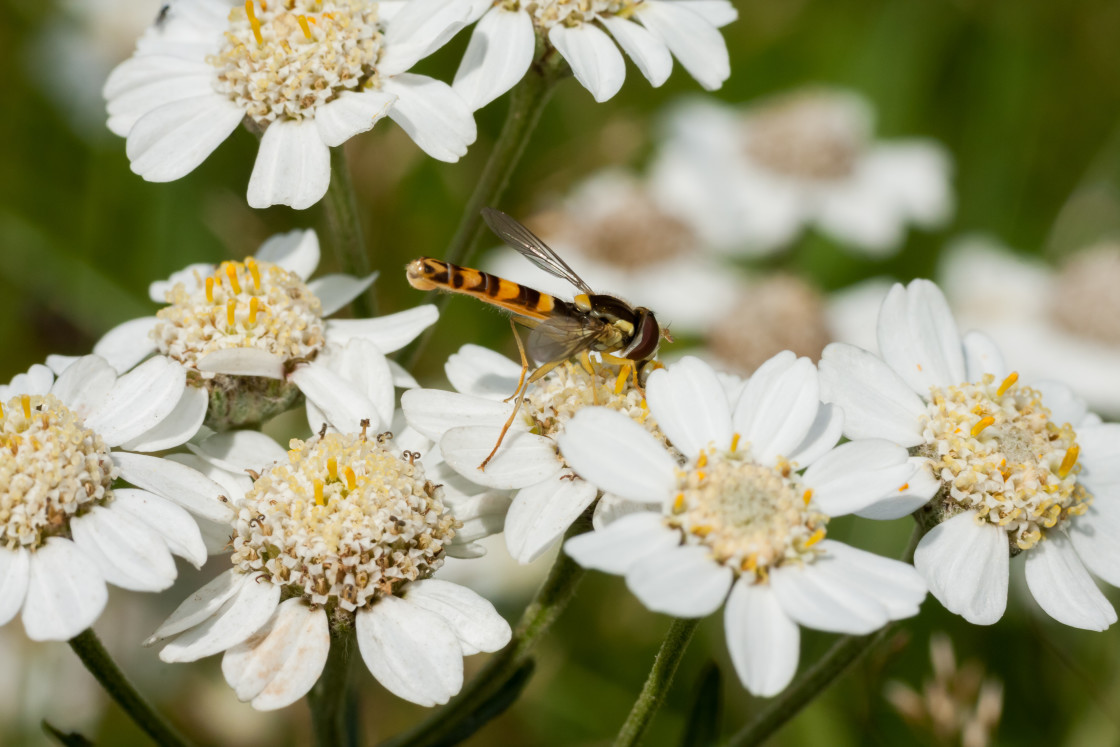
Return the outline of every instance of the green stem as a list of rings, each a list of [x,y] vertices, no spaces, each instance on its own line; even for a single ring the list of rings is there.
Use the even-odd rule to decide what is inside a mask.
[[[474,711],[498,693],[528,659],[532,650],[575,595],[578,585],[585,573],[584,569],[561,551],[536,596],[526,609],[513,632],[510,644],[500,652],[494,655],[457,696],[412,730],[389,741],[384,747],[417,747],[448,743],[448,735],[456,733],[459,723],[471,717]],[[590,510],[570,527],[564,539],[590,530]]]
[[[143,698],[109,655],[92,629],[87,629],[69,641],[70,646],[86,668],[97,680],[109,695],[136,724],[160,746],[185,747],[191,743]]]
[[[332,235],[332,245],[340,270],[347,274],[362,278],[370,274],[371,268],[366,248],[348,163],[343,146],[330,148],[331,170],[331,180],[323,202],[329,229]],[[377,305],[372,284],[364,294],[358,296],[351,304],[355,316],[362,318],[377,315]]]
[[[539,120],[541,114],[556,84],[568,72],[558,55],[553,55],[531,69],[511,93],[506,118],[486,164],[460,219],[459,224],[444,256],[446,261],[456,264],[468,262],[484,232],[485,225],[481,217],[482,208],[498,204]],[[411,371],[435,329],[432,324],[416,343],[403,365]],[[442,294],[435,303],[442,313],[452,294]]]
[[[351,744],[353,740],[348,733],[346,714],[348,704],[351,662],[355,641],[352,627],[340,631],[332,624],[330,630],[330,647],[326,664],[320,678],[307,696],[311,712],[315,743],[321,747],[336,747]]]
[[[700,621],[699,619],[684,619],[678,618],[673,621],[660,647],[643,688],[633,706],[614,743],[615,747],[627,747],[638,744],[664,700],[685,651]]]
[[[896,624],[892,623],[866,636],[844,636],[837,640],[827,653],[805,672],[789,687],[773,700],[727,743],[727,747],[751,746],[760,744],[784,725],[824,691],[851,666],[889,636]],[[919,522],[915,527],[907,547],[901,559],[905,562],[911,562],[918,543],[926,531]]]

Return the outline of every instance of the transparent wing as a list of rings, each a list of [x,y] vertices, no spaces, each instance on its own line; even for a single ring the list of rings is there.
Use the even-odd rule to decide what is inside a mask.
[[[481,212],[483,218],[492,231],[506,243],[543,270],[567,281],[584,293],[589,295],[595,292],[578,276],[572,268],[538,237],[518,221],[501,211],[486,206]]]
[[[543,321],[531,330],[526,345],[528,353],[538,364],[566,360],[591,347],[606,328],[606,323],[598,318],[587,316],[556,316]]]

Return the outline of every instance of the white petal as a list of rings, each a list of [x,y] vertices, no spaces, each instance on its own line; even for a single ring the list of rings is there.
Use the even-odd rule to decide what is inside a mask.
[[[150,492],[134,489],[116,489],[110,510],[124,512],[156,532],[171,552],[185,559],[197,568],[201,568],[207,557],[207,551],[195,520],[182,508]]]
[[[148,646],[198,625],[218,612],[226,602],[233,598],[246,583],[254,583],[252,578],[234,568],[230,568],[210,581],[181,603],[176,609],[143,644]]]
[[[774,569],[770,575],[770,584],[775,596],[785,613],[803,626],[824,631],[860,635],[869,633],[883,626],[890,619],[886,607],[874,598],[848,585],[837,584],[833,575],[821,571],[818,566],[825,562],[822,557],[811,563],[801,566],[784,566]]]
[[[254,255],[256,259],[276,264],[306,281],[314,272],[320,262],[320,247],[316,232],[312,229],[296,229],[289,232],[273,235],[263,243]]]
[[[235,474],[244,475],[249,469],[261,473],[273,464],[287,461],[287,451],[272,438],[258,431],[248,430],[235,430],[211,435],[196,445],[187,444],[194,453],[211,464]]]
[[[137,437],[122,444],[122,448],[134,451],[151,452],[169,449],[184,443],[196,435],[203,423],[208,409],[209,397],[205,389],[187,386],[174,410],[158,424]]]
[[[280,380],[284,379],[284,366],[285,360],[282,356],[262,349],[245,347],[221,349],[207,354],[199,358],[196,365],[200,371],[239,376],[254,376]]]
[[[1078,479],[1099,490],[1110,489],[1120,484],[1120,423],[1108,423],[1080,427],[1077,432],[1082,470]]]
[[[514,407],[514,403],[506,403],[458,393],[432,389],[416,389],[405,392],[401,398],[401,406],[409,425],[417,431],[430,439],[439,440],[449,429],[460,426],[490,426],[500,428],[507,422]],[[511,430],[524,428],[523,422],[515,418]]]
[[[327,613],[321,608],[311,608],[299,598],[291,598],[280,604],[267,623],[246,640],[228,649],[223,657],[221,671],[241,702],[251,701],[256,710],[274,710],[290,705],[305,695],[319,679],[327,661],[330,645]]]
[[[57,354],[48,354],[45,360],[46,366],[52,370],[56,375],[60,375],[67,368],[78,360],[82,356],[73,356]],[[6,391],[5,387],[0,386],[0,391]]]
[[[922,443],[920,419],[925,413],[925,406],[920,398],[880,359],[868,352],[850,345],[835,342],[824,349],[819,367],[822,398],[839,406],[844,412],[844,434],[849,438],[885,438],[906,447],[916,446]]]
[[[477,484],[500,489],[519,489],[548,479],[559,473],[563,465],[557,454],[554,442],[550,439],[523,431],[509,430],[496,454],[483,471],[477,468],[489,455],[498,441],[500,428],[484,426],[460,426],[447,431],[440,440],[440,448],[448,465],[457,472]]]
[[[1026,552],[1025,571],[1027,584],[1032,595],[1047,614],[1061,623],[1086,630],[1103,631],[1118,620],[1116,612],[1094,582],[1066,536],[1060,531],[1052,531],[1034,547]]]
[[[323,276],[309,282],[309,290],[322,302],[321,316],[326,317],[340,310],[364,292],[374,281],[379,275],[375,272],[363,278],[359,278],[342,274],[335,274]]]
[[[606,492],[640,502],[660,504],[670,496],[676,483],[676,463],[662,444],[641,426],[622,414],[605,408],[592,407],[580,411],[569,422],[558,440],[562,454],[569,465],[582,477]]]
[[[355,135],[368,131],[382,118],[386,116],[396,101],[396,97],[379,90],[365,90],[360,92],[344,91],[334,100],[322,106],[316,111],[314,119],[321,140],[329,147],[338,147]]]
[[[889,492],[871,504],[855,513],[862,518],[881,520],[891,520],[907,516],[928,502],[942,486],[940,480],[933,475],[931,464],[926,457],[910,457],[909,461],[915,471],[903,486]]]
[[[583,567],[618,575],[625,575],[640,561],[649,556],[667,553],[682,543],[679,531],[666,527],[659,512],[642,511],[624,516],[600,529],[573,537],[564,544],[564,551]]]
[[[602,530],[622,518],[631,514],[651,511],[651,506],[647,503],[632,501],[610,493],[604,493],[595,504],[592,519],[592,526],[597,530]]]
[[[225,96],[211,93],[205,95],[174,101],[151,111],[138,119],[128,134],[126,150],[133,172],[152,182],[166,182],[178,179],[191,172],[209,156],[239,125],[244,115],[243,111]]]
[[[12,550],[5,547],[0,547],[0,626],[7,624],[19,611],[24,602],[29,580],[29,571],[30,553],[22,547]]]
[[[112,390],[86,420],[86,426],[100,435],[109,446],[116,446],[138,437],[157,426],[175,410],[186,388],[186,370],[163,356],[150,359],[117,380]]]
[[[112,71],[104,88],[108,115],[107,127],[117,135],[127,136],[139,118],[159,107],[178,100],[206,96],[213,93],[214,69],[201,60],[188,60],[170,55],[149,54],[128,59]]]
[[[260,576],[250,576],[225,603],[212,616],[208,617],[195,627],[189,628],[163,648],[159,655],[161,660],[170,663],[193,661],[221,652],[246,640],[271,618],[280,602],[281,588],[266,580],[258,580]]]
[[[809,466],[835,446],[842,436],[844,423],[843,411],[836,405],[822,403],[818,408],[816,417],[803,441],[792,452],[789,456],[789,460],[801,468]]]
[[[725,633],[732,662],[741,682],[755,696],[770,697],[783,691],[796,673],[799,656],[800,634],[798,625],[784,612],[771,589],[765,584],[751,584],[742,578],[733,585],[725,609]]]
[[[149,334],[158,322],[158,317],[143,317],[127,321],[113,328],[100,338],[93,348],[93,353],[103,358],[120,374],[128,371],[157,350],[156,344]]]
[[[813,500],[822,512],[830,516],[839,516],[864,509],[889,493],[899,491],[915,473],[915,465],[909,461],[908,452],[903,448],[883,439],[861,439],[840,445],[814,463],[803,475],[803,483],[813,491]]]
[[[730,63],[726,44],[721,34],[699,13],[689,10],[688,3],[651,0],[638,6],[635,15],[641,23],[664,42],[686,70],[707,90],[717,90],[730,75]]]
[[[476,140],[477,132],[472,110],[449,85],[426,76],[405,73],[384,81],[382,85],[383,90],[394,94],[399,98],[388,114],[423,151],[432,157],[445,162],[456,162],[466,154],[468,146]]]
[[[626,575],[627,586],[649,609],[678,617],[694,618],[703,617],[716,611],[726,598],[733,579],[731,570],[715,561],[707,548],[699,546],[683,546],[654,555],[648,555],[632,566]]]
[[[374,343],[382,352],[387,354],[398,350],[414,340],[425,329],[435,322],[438,317],[438,311],[434,305],[422,305],[405,311],[370,319],[350,320],[329,320],[325,323],[327,341],[334,344],[343,344],[353,337],[362,337]]]
[[[506,518],[504,529],[507,547],[512,557],[522,564],[528,564],[548,550],[595,499],[597,491],[595,486],[583,480],[576,478],[569,472],[559,475],[521,489],[513,500]]]
[[[1088,413],[1088,405],[1086,401],[1077,396],[1071,388],[1063,383],[1050,381],[1038,381],[1032,383],[1032,387],[1041,392],[1043,404],[1050,412],[1050,420],[1061,425],[1067,423],[1076,427],[1082,426]]]
[[[701,16],[709,23],[718,28],[725,26],[738,19],[738,10],[727,0],[683,0],[685,6]]]
[[[377,61],[377,68],[382,76],[394,76],[409,69],[421,59],[429,55],[441,47],[466,25],[470,6],[455,0],[411,0],[393,15],[385,30],[381,55]]]
[[[155,281],[149,284],[149,299],[160,305],[170,303],[168,296],[176,284],[182,283],[188,291],[201,287],[198,280],[214,273],[216,268],[211,263],[192,263],[184,268],[174,272],[165,280]],[[155,317],[148,317],[149,323],[153,325],[159,320]],[[133,322],[125,322],[126,325]]]
[[[392,424],[395,412],[395,394],[392,375],[386,357],[375,344],[367,340],[357,338],[351,340],[343,346],[329,346],[312,365],[321,364],[342,378],[359,397],[372,403],[382,424]],[[341,425],[331,420],[332,425],[344,431]],[[355,399],[352,409],[360,409]],[[316,430],[320,423],[312,423]],[[356,428],[345,432],[356,432]]]
[[[451,497],[451,486],[444,482],[445,499],[451,506],[455,517],[463,522],[463,526],[457,530],[454,540],[455,544],[473,542],[503,531],[503,527],[512,499],[506,491],[488,491],[467,498],[457,499]],[[463,479],[456,474],[456,478]]]
[[[1009,550],[1006,532],[986,522],[978,525],[976,511],[967,511],[939,524],[923,537],[915,551],[914,566],[926,581],[932,594],[950,611],[977,625],[991,625],[1001,618],[1006,608],[1009,571]]]
[[[885,607],[889,618],[893,620],[909,617],[917,614],[927,592],[926,584],[918,572],[910,564],[873,554],[836,541],[826,539],[819,544],[824,554],[813,564],[827,577],[831,577],[837,587],[847,587],[874,599]]]
[[[529,13],[523,9],[509,10],[498,4],[483,16],[473,30],[471,38],[455,76],[452,86],[472,110],[480,109],[513,87],[527,72],[534,58],[536,37]]]
[[[248,186],[247,202],[253,208],[264,208],[279,204],[290,206],[295,209],[305,209],[317,203],[327,191],[330,179],[329,149],[320,136],[313,119],[299,122],[277,120],[269,125],[263,135]]]
[[[713,369],[698,358],[688,356],[667,368],[655,371],[650,375],[646,385],[647,401],[651,412],[659,427],[673,445],[685,455],[693,458],[709,447],[725,448],[730,444],[732,433],[730,407],[720,382]]]
[[[159,591],[170,587],[176,576],[175,564],[167,547],[158,534],[126,512],[110,510],[96,505],[87,513],[71,520],[70,525],[74,541],[98,570],[107,583],[135,591]]]
[[[218,498],[227,492],[221,486],[189,467],[166,459],[125,452],[113,452],[113,460],[120,470],[120,477],[138,488],[153,492],[171,501],[195,515],[215,522],[228,524],[234,519],[234,513],[228,504]]]
[[[28,637],[33,641],[69,640],[90,626],[99,616],[107,601],[107,586],[91,560],[71,541],[53,536],[30,557],[27,592],[22,611],[22,621]]]
[[[504,647],[511,640],[511,630],[507,621],[498,613],[490,602],[473,591],[461,585],[436,579],[420,580],[410,585],[404,597],[409,602],[438,615],[455,631],[464,656],[479,652],[494,652]]]
[[[773,464],[779,456],[788,457],[805,439],[816,421],[820,405],[820,390],[816,368],[808,358],[789,359],[793,356],[779,355],[762,365],[750,379],[735,409],[734,427],[744,441],[750,445],[752,458],[763,464]]]
[[[388,359],[388,362],[392,376],[394,386],[398,388],[417,388],[420,386],[418,381],[401,365],[392,359]]]
[[[963,341],[967,380],[971,382],[980,382],[985,374],[990,373],[998,380],[1002,380],[1007,374],[1002,355],[994,341],[986,334],[976,331],[971,331],[964,336]]]
[[[511,396],[515,392],[520,374],[521,366],[503,355],[487,348],[467,343],[447,359],[444,369],[450,383],[459,392],[480,397],[503,400]]]
[[[376,432],[382,421],[376,405],[347,380],[318,361],[308,364],[297,367],[289,378],[326,418],[328,424],[343,433],[358,433],[363,426],[361,421],[368,421],[368,427]],[[384,367],[387,381],[391,383],[386,365]],[[317,431],[320,424],[313,423],[312,429]]]
[[[667,46],[650,31],[634,22],[615,16],[605,16],[599,19],[618,43],[652,85],[657,88],[666,81],[672,70],[672,57]]]
[[[574,76],[592,95],[596,102],[606,102],[619,91],[625,78],[625,64],[621,54],[609,36],[593,25],[582,23],[572,28],[559,23],[550,29],[548,36],[549,41],[571,66]]]
[[[11,397],[24,394],[33,395],[44,395],[50,392],[54,381],[54,375],[50,368],[41,364],[33,364],[26,373],[21,373],[14,376],[2,397],[6,400]],[[0,392],[5,390],[1,387]]]
[[[928,398],[931,387],[956,385],[964,382],[966,377],[962,344],[952,313],[940,289],[930,281],[918,279],[904,287],[899,284],[894,285],[884,300],[879,314],[877,340],[882,358],[919,395]]]
[[[463,676],[462,651],[455,632],[443,617],[406,600],[391,596],[383,598],[371,607],[359,611],[356,616],[356,628],[359,650],[371,673],[389,691],[406,700],[428,707],[445,703],[461,689]]]
[[[50,391],[81,418],[86,419],[106,398],[112,390],[118,376],[109,364],[99,356],[92,355],[79,358],[60,374]]]

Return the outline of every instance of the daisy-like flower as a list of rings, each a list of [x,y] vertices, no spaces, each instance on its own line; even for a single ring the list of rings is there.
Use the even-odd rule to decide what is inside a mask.
[[[459,6],[468,9],[470,22],[478,21],[452,86],[476,110],[512,88],[526,73],[535,59],[538,37],[567,61],[578,81],[601,103],[618,93],[625,78],[625,63],[615,43],[622,48],[652,85],[658,87],[670,76],[674,56],[706,90],[718,89],[731,72],[726,44],[718,29],[737,19],[737,10],[725,0],[476,0],[456,0]]]
[[[638,298],[657,310],[658,319],[675,330],[700,331],[716,321],[732,307],[742,287],[732,271],[704,252],[698,237],[685,225],[658,207],[639,178],[620,170],[608,170],[581,183],[558,209],[540,214],[533,220],[533,230],[564,258],[592,288],[627,298]],[[511,249],[502,248],[488,264],[486,270],[560,297],[569,299],[574,291],[569,283],[539,268]],[[697,297],[704,297],[705,303],[696,303]]]
[[[48,367],[38,364],[0,389],[0,625],[21,613],[26,634],[33,640],[68,640],[90,626],[105,608],[108,584],[135,591],[159,591],[170,587],[177,575],[173,553],[200,567],[207,557],[207,545],[193,516],[210,525],[227,524],[233,517],[220,486],[187,466],[137,452],[154,452],[178,446],[196,434],[205,408],[204,395],[187,387],[185,370],[163,357],[155,357],[121,377],[100,357],[90,356],[79,359],[56,379]],[[211,548],[225,542],[224,535],[211,531]],[[134,487],[116,487],[119,478]]]
[[[916,279],[909,286],[895,285],[884,300],[878,323],[879,355],[839,342],[826,347],[820,364],[823,396],[845,412],[844,434],[850,438],[883,437],[900,444],[925,461],[922,473],[936,482],[937,494],[924,511],[930,521],[940,521],[920,540],[914,564],[944,607],[976,624],[992,624],[1001,618],[1006,607],[1010,556],[1024,554],[1027,584],[1033,597],[1050,616],[1067,625],[1101,631],[1116,621],[1116,614],[1089,574],[1120,585],[1120,559],[1114,539],[1120,531],[1120,469],[1120,425],[1104,424],[1063,384],[1021,382],[1017,373],[1007,371],[999,351],[988,337],[975,331],[961,337],[942,292],[930,281]]]
[[[508,400],[517,388],[521,366],[498,353],[469,343],[450,357],[444,369],[455,392],[432,389],[414,389],[403,393],[401,406],[409,426],[438,444],[447,465],[470,481],[492,489],[516,491],[504,525],[505,538],[510,554],[522,564],[531,562],[550,548],[599,495],[596,486],[576,476],[559,454],[556,440],[578,409],[598,404],[617,410],[658,434],[655,420],[649,417],[642,391],[634,387],[630,376],[620,381],[609,367],[599,367],[593,375],[569,361],[529,386],[520,410],[495,455],[482,471],[478,467],[494,448],[515,404]]]
[[[125,371],[154,352],[166,356],[187,368],[189,384],[209,392],[208,423],[218,428],[257,423],[290,408],[301,394],[330,398],[338,379],[328,369],[332,351],[337,354],[349,340],[362,339],[374,345],[383,356],[408,344],[438,317],[434,306],[428,305],[377,318],[353,320],[325,320],[366,289],[376,275],[361,279],[339,274],[309,280],[320,260],[319,244],[314,230],[297,230],[268,239],[254,256],[243,261],[193,265],[149,286],[152,300],[169,304],[154,316],[131,320],[108,332],[93,349],[120,371]],[[416,382],[399,365],[389,362],[397,386],[416,386]],[[55,356],[48,361],[56,369],[64,368],[70,359]]]
[[[418,0],[378,3],[371,0],[247,0],[244,4],[221,0],[181,0],[171,3],[139,41],[134,55],[115,69],[104,86],[111,131],[126,138],[132,170],[150,182],[169,182],[190,173],[243,121],[263,136],[248,187],[248,202],[253,208],[281,204],[303,210],[324,196],[330,180],[329,150],[370,129],[385,115],[396,121],[425,152],[442,161],[457,162],[477,136],[472,113],[448,84],[406,71],[445,43],[465,22],[465,9],[448,0]]]
[[[395,695],[425,706],[444,703],[462,687],[464,655],[500,650],[510,639],[511,629],[489,602],[463,586],[432,578],[449,554],[468,557],[476,553],[471,542],[496,528],[488,497],[461,493],[436,472],[426,471],[427,458],[410,449],[400,450],[389,432],[375,434],[380,408],[363,403],[363,395],[378,376],[391,386],[387,366],[374,376],[361,363],[378,364],[376,355],[353,359],[358,376],[341,380],[339,396],[351,401],[350,411],[327,417],[317,436],[291,442],[287,451],[259,432],[241,431],[213,435],[197,444],[188,459],[214,476],[225,471],[237,517],[232,521],[232,567],[188,598],[146,643],[172,638],[159,653],[164,662],[192,661],[224,651],[222,673],[239,698],[261,711],[284,707],[305,696],[323,671],[331,643],[331,629],[356,631],[359,652],[375,678]],[[365,421],[360,430],[349,430],[354,414]]]
[[[661,202],[676,210],[679,218],[695,228],[712,246],[754,255],[773,253],[791,242],[811,224],[858,252],[879,256],[894,253],[902,244],[908,222],[932,228],[948,220],[952,207],[949,158],[938,144],[927,140],[873,141],[873,111],[864,99],[848,91],[809,89],[779,96],[744,109],[698,98],[679,107],[668,122],[668,137],[653,165],[653,187]]]
[[[913,567],[826,538],[829,517],[877,508],[889,512],[913,501],[906,493],[915,468],[904,449],[879,438],[837,445],[843,420],[837,408],[820,403],[816,369],[810,361],[787,352],[770,359],[748,381],[737,402],[731,403],[715,371],[698,359],[689,357],[651,374],[646,386],[650,412],[683,461],[633,421],[607,409],[591,408],[576,414],[559,440],[562,452],[577,474],[633,504],[630,512],[594,531],[568,540],[564,549],[583,566],[625,576],[628,587],[649,609],[678,617],[697,618],[711,614],[725,604],[725,628],[731,657],[741,682],[753,693],[770,697],[784,689],[797,670],[800,626],[838,633],[867,634],[890,621],[915,615],[927,589]]]

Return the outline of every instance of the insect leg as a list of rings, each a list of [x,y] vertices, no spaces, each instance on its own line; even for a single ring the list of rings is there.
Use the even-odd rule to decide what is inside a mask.
[[[510,321],[513,334],[520,354],[522,366],[518,384],[513,395],[502,401],[508,402],[522,390],[528,369],[528,361],[523,343],[517,330],[514,320],[511,317]]]
[[[523,393],[527,389],[528,383],[535,380],[555,368],[561,362],[557,361],[546,364],[537,369],[528,382],[525,382],[523,386],[519,386],[519,391],[515,392],[516,400],[515,406],[509,417],[504,425],[494,446],[491,452],[480,464],[478,468],[480,471],[484,471],[486,466],[492,459],[501,445],[519,410],[524,400]]]

